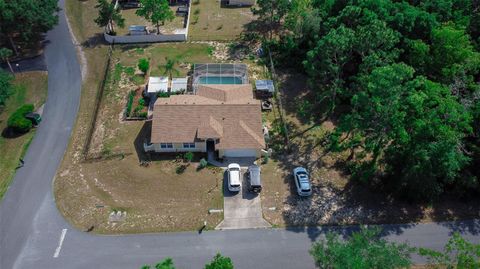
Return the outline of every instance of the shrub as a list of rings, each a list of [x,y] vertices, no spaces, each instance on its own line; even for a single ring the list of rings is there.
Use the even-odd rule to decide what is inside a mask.
[[[187,167],[186,165],[181,165],[176,168],[176,172],[177,174],[181,174],[184,173]]]
[[[130,66],[131,67],[126,67],[125,66],[124,71],[127,75],[132,76],[135,74],[135,70],[134,68]]]
[[[269,156],[267,153],[265,156],[264,154],[263,160],[263,164],[267,164],[269,160]]]
[[[128,98],[126,109],[126,116],[129,117],[131,113],[133,103],[135,94],[135,91],[130,91]]]
[[[211,56],[212,56],[215,50],[216,49],[212,46],[208,46],[207,51],[208,55]]]
[[[31,112],[33,112],[34,108],[33,104],[25,104],[12,113],[8,119],[7,124],[8,127],[19,133],[23,133],[27,132],[31,129],[33,125],[31,121],[30,120],[25,118],[25,115]]]
[[[194,11],[194,15],[199,15],[200,13],[200,9],[195,9]]]
[[[158,92],[157,95],[157,97],[162,98],[166,98],[170,97],[171,94],[168,92]]]
[[[143,105],[140,105],[136,106],[134,110],[135,114],[137,114],[144,109],[144,106]]]
[[[146,74],[149,68],[149,61],[147,59],[143,58],[141,58],[138,63],[138,67],[142,72]]]
[[[187,152],[186,154],[185,152],[184,158],[187,162],[191,162],[192,161],[194,156],[192,152]]]
[[[148,114],[147,112],[140,112],[139,114],[138,112],[138,117],[145,118],[147,118]]]
[[[206,167],[207,167],[208,163],[208,161],[204,158],[203,157],[200,161],[198,168],[198,170],[200,170]]]

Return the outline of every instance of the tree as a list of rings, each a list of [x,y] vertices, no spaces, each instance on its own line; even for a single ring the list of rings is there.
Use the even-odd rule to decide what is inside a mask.
[[[162,261],[156,264],[154,268],[157,269],[175,269],[175,267],[172,258],[167,258]],[[143,269],[150,269],[153,268],[149,265],[144,265],[140,268]]]
[[[358,77],[358,92],[350,99],[353,110],[342,117],[339,125],[332,137],[332,149],[337,150],[351,149],[351,156],[353,177],[369,184],[374,182],[377,177],[396,194],[414,200],[433,200],[445,191],[447,187],[459,181],[459,173],[468,164],[469,159],[462,150],[463,146],[462,139],[472,131],[470,125],[471,117],[452,95],[447,87],[420,77],[414,78],[414,69],[403,64],[396,64],[374,69],[371,74]]]
[[[468,35],[466,34],[464,29],[458,28],[455,25],[449,24],[436,29],[432,30],[432,43],[431,47],[432,53],[432,64],[431,69],[434,71],[433,74],[435,78],[442,82],[451,83],[461,74],[477,74],[480,68],[480,53],[475,51]],[[474,83],[472,78],[470,78],[467,84],[470,83]]]
[[[142,58],[140,58],[138,63],[138,67],[145,75],[148,72],[149,68],[149,63],[148,59]]]
[[[318,268],[331,269],[329,268],[344,269],[357,268],[361,269],[378,268],[406,268],[411,265],[410,256],[414,249],[405,244],[388,243],[386,240],[378,238],[380,230],[376,229],[370,229],[362,228],[361,232],[354,232],[349,238],[344,241],[340,239],[338,234],[331,233],[327,234],[326,239],[319,242],[314,243],[310,252]]]
[[[205,269],[233,269],[234,267],[232,262],[230,258],[222,256],[220,253],[217,253],[214,257],[212,261],[208,264],[205,265]]]
[[[5,105],[5,103],[9,96],[12,94],[13,90],[11,82],[12,82],[13,77],[9,74],[1,69],[0,70],[0,107]]]
[[[10,1],[0,0],[0,35],[4,36],[9,40],[11,47],[17,55],[18,54],[16,46],[13,39],[16,38],[23,42],[29,43],[39,38],[41,33],[43,33],[53,28],[58,22],[58,17],[56,13],[58,11],[57,0],[45,0],[41,1],[33,0],[22,0]]]
[[[172,21],[175,17],[175,16],[169,5],[167,0],[140,0],[141,6],[136,12],[137,15],[141,16],[155,24],[157,29],[157,34],[160,34],[160,25],[164,25],[165,21]]]
[[[113,23],[117,24],[119,27],[123,28],[125,25],[125,19],[122,17],[121,12],[119,7],[115,8],[115,4],[110,1],[106,0],[98,0],[98,4],[94,7],[98,9],[98,17],[94,20],[96,24],[102,27],[106,27],[108,33],[114,32]]]
[[[446,245],[443,252],[439,252],[428,249],[422,248],[419,250],[419,254],[427,258],[430,264],[434,265],[436,269],[437,268],[443,268],[452,269],[456,268],[461,269],[467,269],[480,268],[480,244],[474,244],[467,241],[463,238],[456,231],[450,239]]]
[[[12,74],[14,74],[14,72],[9,60],[12,55],[13,54],[11,50],[6,48],[0,48],[0,59],[1,59],[7,63]]]
[[[164,74],[168,74],[169,79],[172,80],[173,74],[174,73],[178,75],[179,74],[179,70],[175,67],[180,61],[178,57],[177,58],[173,58],[165,57],[165,64],[159,67],[164,70]]]

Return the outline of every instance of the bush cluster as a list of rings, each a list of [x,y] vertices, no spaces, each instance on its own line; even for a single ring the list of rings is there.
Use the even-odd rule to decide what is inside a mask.
[[[25,133],[29,131],[32,127],[33,125],[30,119],[25,118],[25,115],[31,112],[33,112],[34,108],[34,104],[26,104],[24,105],[23,105],[10,115],[7,122],[7,126],[16,132],[21,133]]]

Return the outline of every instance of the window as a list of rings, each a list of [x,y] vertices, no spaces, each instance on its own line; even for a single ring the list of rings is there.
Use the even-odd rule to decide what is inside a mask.
[[[195,146],[196,148],[195,143],[183,143],[183,148],[195,148]]]
[[[171,143],[161,143],[160,145],[162,149],[173,148],[173,144]]]

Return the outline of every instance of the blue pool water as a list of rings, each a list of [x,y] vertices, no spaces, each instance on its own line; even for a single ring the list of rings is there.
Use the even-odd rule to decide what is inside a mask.
[[[211,76],[207,77],[203,76],[198,79],[199,84],[242,84],[242,80],[240,77],[230,76],[225,77],[217,76]]]

